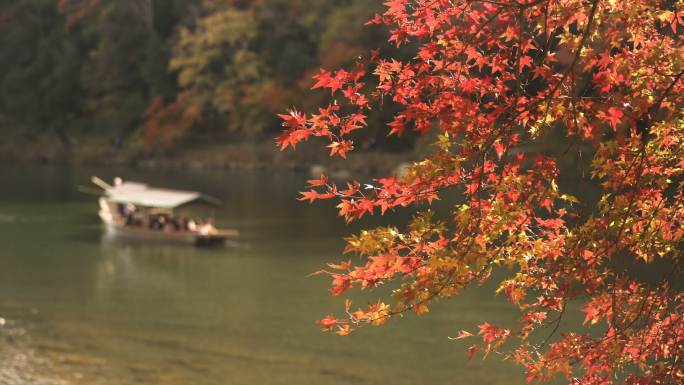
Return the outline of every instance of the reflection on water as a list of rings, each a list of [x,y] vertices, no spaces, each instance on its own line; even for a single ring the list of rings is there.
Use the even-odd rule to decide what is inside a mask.
[[[517,369],[492,359],[485,363],[466,361],[464,344],[445,338],[489,318],[513,321],[515,317],[489,287],[467,293],[457,301],[441,304],[420,320],[412,316],[383,328],[363,330],[345,339],[321,333],[312,321],[342,307],[341,300],[327,297],[327,279],[304,277],[340,253],[340,238],[354,230],[335,218],[333,206],[302,204],[295,199],[304,182],[305,176],[256,173],[145,172],[138,170],[96,170],[45,168],[19,169],[0,169],[5,188],[0,188],[0,316],[8,320],[0,330],[0,384],[67,384],[359,384],[506,384],[523,381]],[[189,246],[123,242],[104,237],[97,221],[95,198],[75,192],[75,185],[86,183],[92,173],[110,179],[116,175],[157,185],[203,191],[226,202],[217,215],[218,226],[240,229],[240,241],[223,248],[202,249]]]

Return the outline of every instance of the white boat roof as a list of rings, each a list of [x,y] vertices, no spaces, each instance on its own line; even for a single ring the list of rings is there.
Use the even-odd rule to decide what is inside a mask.
[[[156,188],[152,188],[145,184],[134,182],[122,182],[106,190],[107,197],[111,200],[120,203],[130,203],[139,206],[164,208],[173,209],[191,203],[198,201],[215,205],[218,204],[218,201],[199,192],[167,189]]]

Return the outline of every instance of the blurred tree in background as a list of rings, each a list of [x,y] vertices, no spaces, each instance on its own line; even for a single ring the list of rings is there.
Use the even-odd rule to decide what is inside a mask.
[[[47,0],[3,2],[0,20],[0,71],[3,75],[0,81],[0,113],[13,125],[27,129],[26,135],[41,133],[48,131],[56,133],[64,143],[68,143],[67,129],[73,124],[74,117],[79,114],[79,102],[81,89],[79,77],[81,66],[84,59],[82,41],[61,25],[53,22],[61,18],[54,1]]]
[[[270,138],[280,128],[274,114],[292,105],[316,106],[327,96],[304,97],[318,68],[353,64],[355,57],[366,55],[387,38],[386,32],[380,27],[358,28],[382,9],[380,3],[357,0],[12,0],[0,1],[0,123],[5,133],[28,140],[41,137],[57,137],[66,149],[92,139],[114,144],[143,143],[148,149],[178,147],[186,141],[244,141]]]

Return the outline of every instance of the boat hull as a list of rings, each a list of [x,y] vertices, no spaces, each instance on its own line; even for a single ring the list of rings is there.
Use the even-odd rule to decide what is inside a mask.
[[[223,244],[228,239],[237,236],[236,232],[228,231],[222,231],[211,234],[202,234],[198,232],[180,231],[164,231],[149,229],[132,227],[120,226],[110,222],[105,222],[107,236],[114,238],[119,238],[140,241],[148,241],[191,245],[202,246],[210,246]]]
[[[183,230],[169,226],[161,229],[154,229],[141,224],[137,225],[127,225],[125,220],[119,212],[116,204],[102,196],[99,201],[100,209],[98,214],[105,226],[107,236],[111,238],[122,238],[143,241],[154,241],[184,244],[192,244],[200,246],[208,246],[222,244],[228,239],[237,237],[239,233],[235,230],[218,230],[210,226],[191,230],[187,229]]]

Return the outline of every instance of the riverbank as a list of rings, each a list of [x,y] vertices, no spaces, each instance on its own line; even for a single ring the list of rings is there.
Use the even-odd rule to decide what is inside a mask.
[[[54,164],[88,166],[123,166],[148,169],[167,168],[228,170],[233,169],[260,170],[295,170],[315,173],[319,171],[341,175],[350,174],[381,175],[395,172],[417,158],[418,150],[398,152],[366,151],[356,150],[345,159],[329,156],[322,143],[309,143],[299,146],[295,152],[291,149],[280,152],[273,140],[263,140],[248,142],[194,144],[172,149],[143,150],[140,146],[118,147],[107,142],[94,140],[64,146],[55,138],[41,137],[30,141],[7,141],[0,145],[0,162],[7,164]]]
[[[71,139],[67,146],[55,136],[45,134],[29,139],[7,139],[0,143],[0,164],[31,164],[93,166],[120,166],[144,169],[251,170],[281,170],[307,172],[316,177],[323,172],[339,179],[347,179],[354,175],[377,176],[400,174],[405,167],[432,151],[431,145],[436,139],[433,134],[419,138],[412,149],[392,152],[387,151],[358,149],[350,153],[346,159],[329,156],[324,142],[315,140],[299,145],[296,150],[288,149],[280,152],[273,137],[249,141],[209,140],[187,142],[174,148],[146,148],[140,143],[133,140],[129,143],[117,145],[110,140],[97,137],[91,138]],[[560,168],[576,173],[579,164],[581,170],[588,170],[594,149],[589,144],[578,141],[570,141],[551,130],[534,145],[526,145],[513,151],[557,156]]]

